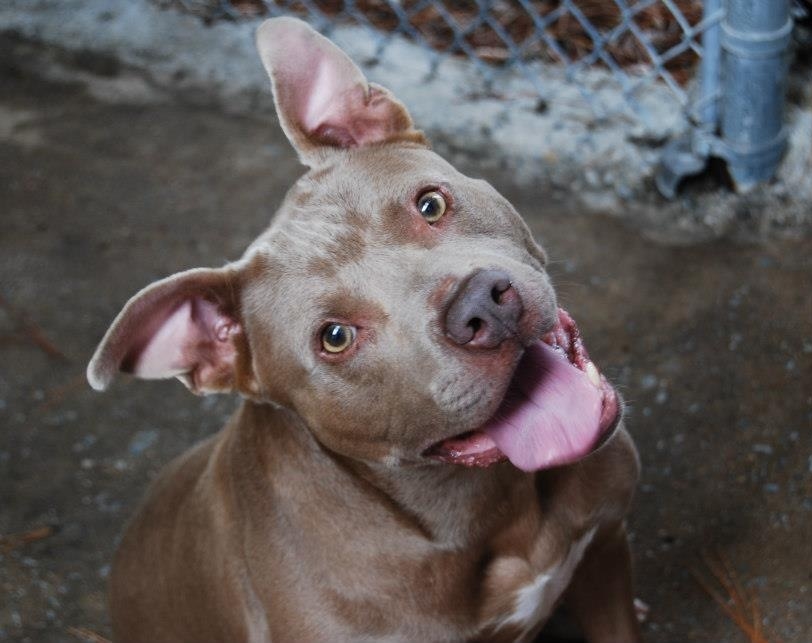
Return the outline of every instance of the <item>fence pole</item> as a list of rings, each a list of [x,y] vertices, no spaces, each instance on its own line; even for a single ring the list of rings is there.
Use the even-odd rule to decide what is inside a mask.
[[[789,0],[725,0],[721,24],[714,22],[702,33],[703,57],[700,70],[699,94],[691,114],[694,127],[689,134],[671,142],[665,149],[655,177],[658,190],[668,198],[674,198],[679,184],[685,177],[702,172],[710,155],[726,160],[729,173],[739,191],[744,191],[773,177],[786,147],[787,134],[783,121],[788,68],[788,53],[793,27]],[[703,20],[707,20],[721,12],[723,0],[705,0]]]
[[[789,0],[726,0],[726,9],[721,31],[724,82],[721,110],[721,155],[727,160],[729,172],[739,190],[746,190],[757,183],[772,179],[786,145],[786,132],[783,122],[788,64],[787,55],[792,29]]]
[[[700,95],[699,99],[700,107],[697,115],[701,129],[710,134],[714,134],[719,125],[719,101],[721,77],[721,61],[720,28],[719,22],[714,22],[702,33],[702,58],[700,64]],[[721,10],[723,0],[705,0],[703,7],[703,18],[708,19]]]

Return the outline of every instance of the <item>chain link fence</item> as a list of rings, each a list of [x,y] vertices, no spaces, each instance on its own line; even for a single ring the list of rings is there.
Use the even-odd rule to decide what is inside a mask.
[[[771,177],[783,151],[786,137],[782,129],[783,81],[793,17],[808,16],[810,0],[602,0],[154,0],[160,4],[193,13],[207,21],[238,20],[280,15],[299,15],[328,35],[336,25],[351,24],[364,28],[376,46],[370,64],[383,55],[396,39],[405,38],[417,44],[425,55],[425,66],[428,77],[439,75],[444,59],[468,58],[483,83],[477,92],[499,96],[499,79],[507,76],[524,78],[524,94],[537,96],[539,112],[556,97],[545,80],[545,65],[562,70],[566,83],[576,88],[596,121],[622,112],[634,120],[651,123],[658,116],[644,100],[655,86],[666,87],[694,128],[692,135],[673,144],[665,153],[658,184],[662,193],[672,197],[681,179],[704,168],[710,155],[727,160],[735,184],[748,186]],[[720,129],[727,129],[733,140],[719,138]]]
[[[625,106],[642,119],[647,116],[638,96],[650,83],[661,82],[667,86],[682,106],[689,107],[690,99],[688,88],[702,54],[701,35],[720,20],[720,14],[703,17],[701,0],[404,0],[160,0],[161,5],[179,7],[210,21],[280,15],[299,15],[327,34],[337,24],[355,24],[367,28],[376,45],[376,55],[381,56],[396,37],[404,37],[420,45],[426,53],[426,70],[429,75],[437,74],[445,57],[465,57],[471,61],[483,81],[482,91],[491,93],[500,74],[519,72],[541,101],[554,99],[534,63],[539,61],[563,65],[567,80],[577,88],[598,119],[618,109],[616,104],[608,104],[584,82],[584,75],[597,66],[606,69],[625,100]]]

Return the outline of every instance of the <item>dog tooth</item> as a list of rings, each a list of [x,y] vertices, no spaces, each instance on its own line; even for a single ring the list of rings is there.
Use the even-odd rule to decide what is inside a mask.
[[[596,387],[600,387],[600,375],[598,370],[592,361],[588,361],[584,367],[584,371],[589,379]]]

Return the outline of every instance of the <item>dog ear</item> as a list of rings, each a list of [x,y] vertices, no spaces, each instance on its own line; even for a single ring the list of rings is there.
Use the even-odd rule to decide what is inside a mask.
[[[270,77],[277,111],[282,127],[306,165],[314,166],[331,151],[387,142],[408,142],[428,146],[423,133],[415,129],[412,120],[404,106],[387,89],[368,82],[361,71],[345,53],[302,21],[291,18],[273,18],[265,21],[257,30],[257,45],[263,64]]]
[[[239,311],[240,269],[233,264],[220,269],[194,269],[176,274],[146,287],[129,300],[104,336],[88,366],[87,377],[92,387],[98,390],[106,389],[117,372],[126,372],[145,379],[179,378],[191,391],[198,394],[236,390],[248,396],[256,393],[256,382],[252,372],[250,352]]]

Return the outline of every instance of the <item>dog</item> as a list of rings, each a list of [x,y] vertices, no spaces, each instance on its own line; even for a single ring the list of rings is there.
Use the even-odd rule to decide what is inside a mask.
[[[433,152],[402,104],[387,89],[369,82],[344,52],[299,20],[275,17],[257,31],[258,50],[271,82],[280,124],[308,171],[290,189],[269,228],[252,243],[240,259],[222,267],[187,270],[152,284],[130,299],[103,338],[87,369],[90,385],[102,391],[120,371],[142,378],[177,378],[196,394],[237,392],[244,401],[223,429],[164,468],[126,529],[111,570],[110,607],[115,640],[122,642],[296,641],[531,641],[559,607],[564,609],[590,643],[630,643],[640,640],[624,521],[638,478],[638,455],[622,421],[622,400],[589,358],[576,324],[558,305],[545,267],[547,257],[511,204],[486,182],[466,177]]]

